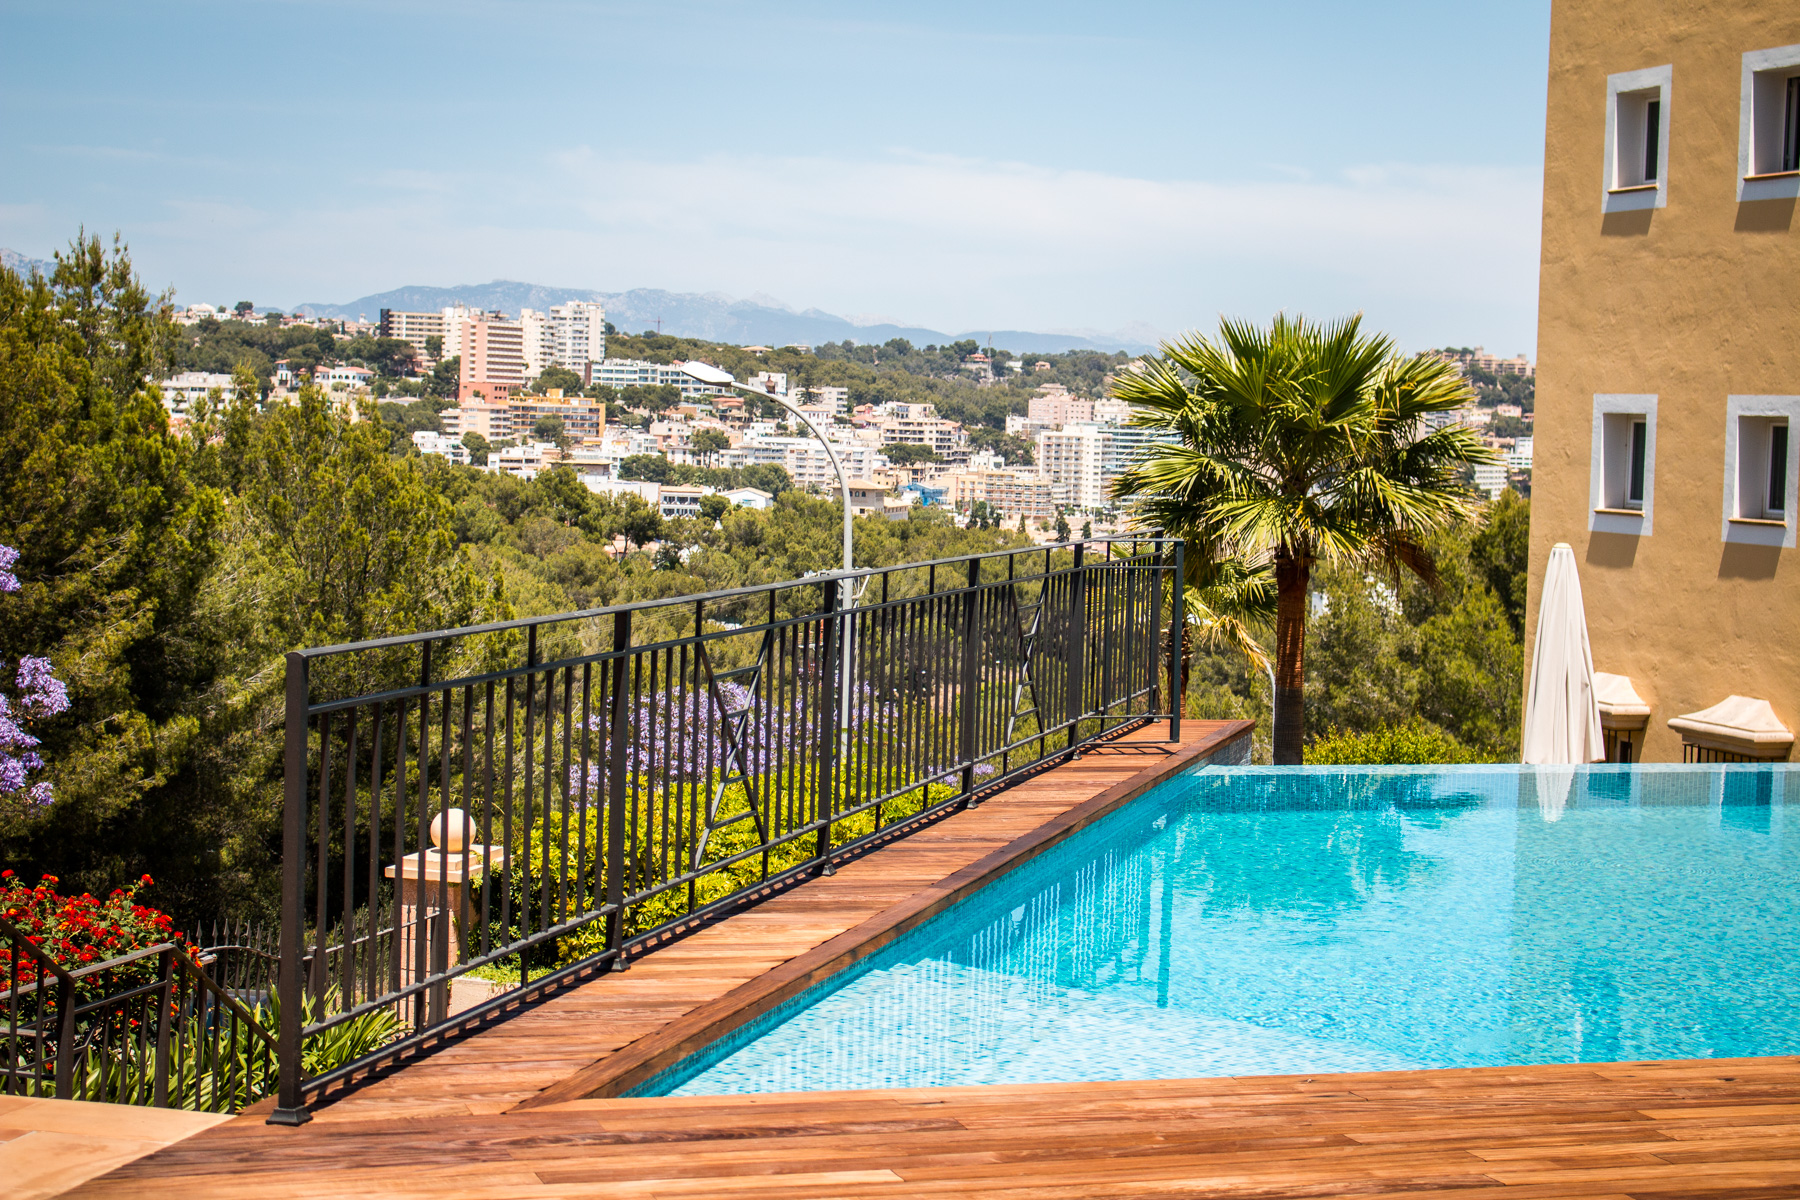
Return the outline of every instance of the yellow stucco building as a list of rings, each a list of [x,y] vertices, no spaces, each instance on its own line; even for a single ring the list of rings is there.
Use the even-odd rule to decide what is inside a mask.
[[[1675,762],[1689,756],[1786,757],[1800,719],[1800,553],[1796,549],[1800,396],[1800,63],[1800,4],[1790,0],[1554,0],[1549,70],[1528,631],[1534,629],[1544,569],[1554,543],[1569,542],[1579,564],[1595,669],[1631,681],[1602,680],[1615,745],[1632,759]]]

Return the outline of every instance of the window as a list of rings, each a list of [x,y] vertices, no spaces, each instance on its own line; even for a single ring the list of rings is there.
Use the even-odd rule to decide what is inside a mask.
[[[1614,188],[1621,189],[1655,185],[1659,180],[1661,120],[1660,90],[1620,93],[1617,98],[1617,141],[1614,164]]]
[[[1741,96],[1739,173],[1738,194],[1740,201],[1789,198],[1800,195],[1800,45],[1746,53],[1743,57]]]
[[[1603,492],[1599,509],[1618,511],[1642,511],[1646,486],[1647,418],[1643,413],[1605,413],[1602,430],[1604,463]]]
[[[1796,492],[1797,448],[1790,430],[1800,415],[1800,396],[1732,396],[1728,396],[1723,541],[1793,547],[1795,526],[1790,499]]]
[[[1645,456],[1647,436],[1647,421],[1640,419],[1630,421],[1628,479],[1625,497],[1626,507],[1641,509],[1644,496],[1645,472]]]
[[[1654,485],[1656,395],[1595,395],[1591,479],[1591,510],[1588,529],[1598,532],[1650,535]]]
[[[1786,418],[1765,416],[1739,416],[1738,459],[1739,476],[1735,517],[1740,520],[1785,521],[1789,435]]]
[[[1666,199],[1669,112],[1672,69],[1667,66],[1609,75],[1603,208],[1607,211],[1625,211],[1664,206]]]

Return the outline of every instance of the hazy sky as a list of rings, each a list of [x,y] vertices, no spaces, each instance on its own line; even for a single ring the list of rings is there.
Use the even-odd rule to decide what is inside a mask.
[[[345,301],[394,286],[513,280],[615,291],[638,287],[772,297],[791,305],[938,327],[1115,330],[1137,323],[1165,333],[1286,309],[1324,316],[1360,309],[1410,347],[1483,342],[1493,351],[1534,353],[1548,0],[1232,3],[808,3],[330,0],[1,1],[0,245],[45,257],[79,227],[124,235],[146,280],[192,303]]]

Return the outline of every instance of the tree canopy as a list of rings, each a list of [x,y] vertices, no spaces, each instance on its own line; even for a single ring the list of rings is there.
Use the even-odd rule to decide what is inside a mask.
[[[1301,762],[1305,738],[1304,657],[1308,589],[1313,565],[1321,560],[1436,578],[1426,535],[1469,519],[1476,506],[1460,472],[1493,456],[1462,423],[1429,428],[1425,418],[1461,407],[1472,397],[1459,374],[1435,354],[1402,358],[1386,336],[1364,333],[1359,317],[1322,325],[1283,315],[1264,328],[1225,319],[1216,341],[1193,335],[1166,346],[1161,357],[1117,380],[1113,395],[1139,408],[1136,424],[1177,434],[1179,441],[1159,446],[1115,481],[1115,495],[1131,504],[1140,524],[1187,538],[1198,585],[1217,562],[1235,560],[1273,572],[1277,609],[1274,755],[1278,764]]]

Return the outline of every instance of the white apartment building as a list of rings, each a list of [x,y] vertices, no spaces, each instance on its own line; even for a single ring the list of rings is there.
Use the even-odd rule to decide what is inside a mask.
[[[743,487],[720,492],[733,506],[759,510],[766,510],[773,506],[774,498],[772,494],[753,487]]]
[[[1517,437],[1512,449],[1506,454],[1506,464],[1510,471],[1528,471],[1532,469],[1534,437],[1530,435]]]
[[[374,376],[372,371],[364,368],[342,365],[321,365],[313,369],[312,380],[315,386],[327,391],[366,391],[371,387]]]
[[[662,364],[626,359],[605,359],[593,365],[590,382],[621,389],[628,387],[674,386],[685,396],[702,397],[731,393],[732,389],[727,386],[705,383],[683,370],[683,364]]]
[[[933,405],[896,403],[877,407],[872,425],[883,445],[913,444],[931,447],[941,458],[951,462],[965,462],[967,458],[967,436],[960,424],[939,418]]]
[[[223,373],[184,372],[162,381],[158,385],[163,406],[171,413],[186,413],[194,402],[206,398],[212,390],[219,389],[223,397],[229,398],[232,394],[232,375]]]
[[[723,466],[743,466],[768,464],[784,466],[797,486],[813,488],[834,487],[838,480],[827,452],[819,441],[811,437],[784,437],[750,436],[738,446],[722,452],[719,457]],[[857,478],[866,478],[889,469],[891,464],[879,447],[866,443],[833,441],[832,446],[848,475]]]
[[[1068,488],[1068,503],[1082,509],[1112,508],[1111,483],[1117,476],[1143,458],[1155,444],[1174,440],[1174,435],[1162,431],[1086,423],[1073,423],[1059,430],[1040,433],[1036,439],[1038,470],[1045,479]]]
[[[1101,468],[1103,431],[1093,423],[1077,423],[1041,433],[1036,438],[1036,459],[1040,474],[1044,479],[1066,489],[1069,504],[1081,509],[1098,508],[1108,505]]]
[[[470,451],[456,438],[450,435],[427,430],[418,430],[411,435],[412,442],[421,454],[445,457],[452,462],[468,466],[471,461]]]
[[[1106,398],[1091,402],[1092,419],[1100,424],[1119,425],[1127,425],[1132,417],[1132,406],[1128,401]]]
[[[1508,465],[1503,461],[1478,464],[1473,467],[1473,481],[1476,487],[1486,492],[1490,498],[1496,498],[1508,487]]]
[[[519,320],[522,326],[527,378],[534,378],[549,366],[561,366],[582,374],[584,385],[592,382],[592,366],[605,358],[605,310],[602,304],[576,301],[554,306],[543,312],[522,308]]]
[[[807,410],[823,409],[834,415],[847,415],[849,411],[849,389],[844,387],[823,386],[794,389],[788,396],[789,400],[797,406]]]
[[[1005,419],[1005,431],[1008,435],[1024,437],[1028,440],[1035,440],[1036,435],[1054,427],[1048,422],[1035,419],[1027,415],[1015,414],[1008,414]]]
[[[560,461],[560,453],[554,443],[533,443],[522,446],[506,447],[490,453],[487,468],[488,472],[509,474],[522,479],[531,480]]]

